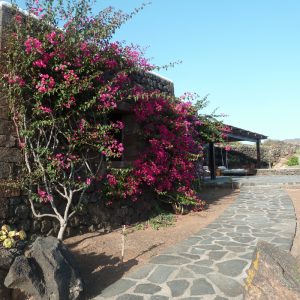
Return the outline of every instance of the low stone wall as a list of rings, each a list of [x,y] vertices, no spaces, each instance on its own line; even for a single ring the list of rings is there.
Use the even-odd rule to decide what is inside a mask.
[[[216,165],[219,166],[223,165],[228,166],[229,169],[243,168],[247,169],[249,168],[253,168],[256,166],[257,158],[256,147],[251,145],[241,145],[235,146],[231,146],[231,150],[227,152],[223,149],[216,147]],[[263,167],[268,167],[268,162],[264,159],[265,155],[264,156],[264,151],[262,148],[261,153],[261,162]],[[225,163],[227,159],[227,164]]]
[[[284,169],[257,169],[257,171],[256,175],[267,175],[271,176],[280,175],[300,175],[300,168],[286,168]]]
[[[228,168],[239,168],[243,167],[248,168],[256,165],[257,158],[256,145],[240,144],[231,145],[231,150],[227,152],[228,164]],[[278,142],[277,144],[271,145],[261,145],[261,166],[266,168],[273,165],[278,162],[280,158],[295,154],[298,149],[300,149],[300,146],[297,145]],[[221,154],[221,148],[216,148],[216,161],[217,165],[222,165],[222,154],[224,165],[225,163],[225,157],[226,155],[224,149]]]
[[[88,194],[81,210],[76,213],[70,220],[69,225],[66,231],[66,237],[84,233],[97,231],[104,232],[108,232],[119,227],[124,224],[131,224],[148,219],[152,210],[152,203],[151,199],[143,199],[134,203],[130,202],[117,201],[108,206],[99,198],[94,194]],[[44,218],[39,220],[32,215],[30,207],[25,195],[21,195],[20,190],[1,187],[0,192],[0,225],[7,224],[14,226],[19,230],[23,229],[31,236],[35,234],[54,235],[58,232],[59,226],[58,222],[52,218]],[[52,213],[50,205],[40,204],[35,207],[42,213]],[[57,207],[61,212],[63,209],[63,205]]]

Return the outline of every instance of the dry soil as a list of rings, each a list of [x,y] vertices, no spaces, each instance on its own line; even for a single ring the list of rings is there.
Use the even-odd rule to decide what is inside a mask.
[[[65,242],[73,253],[77,261],[84,281],[86,285],[87,297],[93,297],[100,293],[103,289],[117,280],[130,271],[132,271],[148,262],[150,258],[158,254],[165,249],[195,233],[215,220],[235,199],[239,192],[228,189],[217,189],[203,191],[202,199],[207,201],[208,207],[205,211],[176,216],[177,220],[174,226],[158,229],[146,228],[142,230],[138,230],[134,227],[128,228],[125,243],[125,253],[123,263],[121,260],[121,252],[122,238],[121,229],[107,234],[90,233],[66,239]]]

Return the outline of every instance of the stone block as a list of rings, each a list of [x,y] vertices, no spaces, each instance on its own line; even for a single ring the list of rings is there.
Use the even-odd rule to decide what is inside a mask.
[[[6,146],[7,136],[5,135],[0,135],[0,147],[5,147]],[[2,121],[0,118],[0,123]]]
[[[1,197],[0,200],[0,219],[4,220],[9,217],[9,206],[7,200],[7,199]]]
[[[146,284],[138,284],[134,291],[134,292],[139,293],[145,294],[149,294],[151,295],[156,293],[160,291],[161,289],[161,287],[160,286],[148,283],[144,283]]]
[[[300,299],[300,269],[299,262],[291,254],[280,249],[269,243],[263,241],[259,241],[255,250],[251,266],[247,272],[248,275],[246,279],[246,283],[244,297],[245,300],[261,300],[266,299],[279,300],[286,299],[293,300]]]
[[[14,148],[18,147],[17,138],[13,135],[8,135],[6,139],[5,147]]]
[[[5,135],[9,132],[12,132],[13,130],[13,125],[11,121],[3,119],[1,119],[0,124],[0,133],[1,135]]]
[[[17,197],[20,196],[20,192],[21,193],[19,188],[15,187],[12,186],[13,183],[9,182],[6,182],[2,180],[1,182],[0,180],[0,197],[3,198]],[[2,165],[0,162],[0,169]],[[1,171],[0,174],[1,175]],[[0,177],[1,179],[1,176]]]
[[[90,216],[94,216],[100,221],[108,221],[109,217],[108,213],[105,212],[103,208],[99,204],[89,203],[87,209]]]
[[[18,223],[17,227],[20,229],[25,230],[23,231],[28,232],[30,230],[31,226],[31,220],[27,219],[27,220],[22,219],[24,220],[20,220],[22,221]]]
[[[7,271],[3,270],[0,270],[0,299],[5,300],[10,300],[11,298],[11,290],[5,287],[4,284],[4,280],[7,274]]]
[[[19,163],[21,160],[21,154],[19,149],[15,148],[0,147],[0,161],[2,162],[6,162]]]
[[[31,232],[32,232],[36,233],[40,231],[41,227],[41,222],[37,220],[34,220],[31,225],[31,230],[30,228]]]
[[[1,97],[1,94],[0,96],[0,119],[4,119],[8,120],[9,116],[8,110],[8,106],[6,105],[1,105],[2,103],[5,104],[5,99]]]
[[[0,89],[0,104],[1,112],[3,108],[4,113],[4,117],[3,118],[7,119],[8,117],[8,108],[7,97]],[[1,72],[1,68],[0,70]]]
[[[5,179],[12,178],[14,174],[14,165],[11,163],[5,162],[1,162],[0,160],[0,179]],[[1,186],[0,188],[0,193],[1,191]]]
[[[6,288],[4,284],[5,276],[6,278],[9,269],[15,258],[19,255],[21,255],[21,250],[19,249],[14,248],[10,249],[6,249],[2,246],[0,249],[0,299],[3,300],[10,300],[25,299],[25,297],[21,298],[14,298],[15,295],[13,294],[11,289]]]
[[[80,220],[79,216],[76,215],[70,219],[68,224],[70,225],[68,226],[74,227],[78,227],[80,224]]]
[[[78,300],[83,297],[83,283],[80,277],[73,257],[66,247],[59,241],[52,237],[43,238],[39,237],[35,241],[30,249],[26,254],[26,257],[22,255],[17,257],[11,266],[4,282],[5,286],[14,289],[20,289],[37,299],[45,300],[48,299],[63,299]]]
[[[0,270],[4,270],[8,271],[15,258],[16,257],[20,255],[21,255],[22,251],[18,248],[15,248],[7,249],[3,247],[0,247]]]
[[[199,296],[204,295],[215,294],[214,288],[213,287],[206,279],[202,278],[201,279],[197,279],[193,281],[193,285],[191,287],[191,295],[194,296]]]
[[[30,210],[27,206],[23,205],[20,205],[16,207],[15,211],[15,215],[21,219],[27,219],[29,214]]]
[[[90,216],[88,215],[81,215],[83,216],[79,216],[80,225],[83,225],[88,226],[92,225]]]
[[[15,206],[21,204],[22,202],[22,198],[15,196],[13,196],[13,197],[9,199],[9,203],[11,206]]]
[[[41,221],[41,233],[45,234],[49,232],[51,230],[52,226],[52,222],[49,220],[45,220],[45,219]]]

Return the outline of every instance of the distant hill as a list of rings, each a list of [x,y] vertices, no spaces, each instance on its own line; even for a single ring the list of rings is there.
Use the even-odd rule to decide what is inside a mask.
[[[288,139],[282,140],[287,143],[292,144],[300,145],[300,138],[297,138],[293,139]]]

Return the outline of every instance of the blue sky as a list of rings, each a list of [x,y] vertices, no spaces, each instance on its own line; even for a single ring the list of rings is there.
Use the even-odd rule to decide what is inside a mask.
[[[174,82],[176,95],[179,96],[186,91],[195,92],[202,96],[209,94],[210,103],[207,112],[217,108],[219,112],[229,115],[224,121],[235,126],[267,135],[273,139],[300,138],[300,134],[298,125],[300,109],[300,0],[153,0],[151,4],[124,25],[116,34],[116,39],[134,43],[148,48],[146,54],[155,65],[163,65],[180,59],[183,63],[165,71],[160,71],[161,75],[166,76]],[[95,5],[95,12],[110,5],[128,12],[139,5],[144,1],[134,0],[99,0]]]

